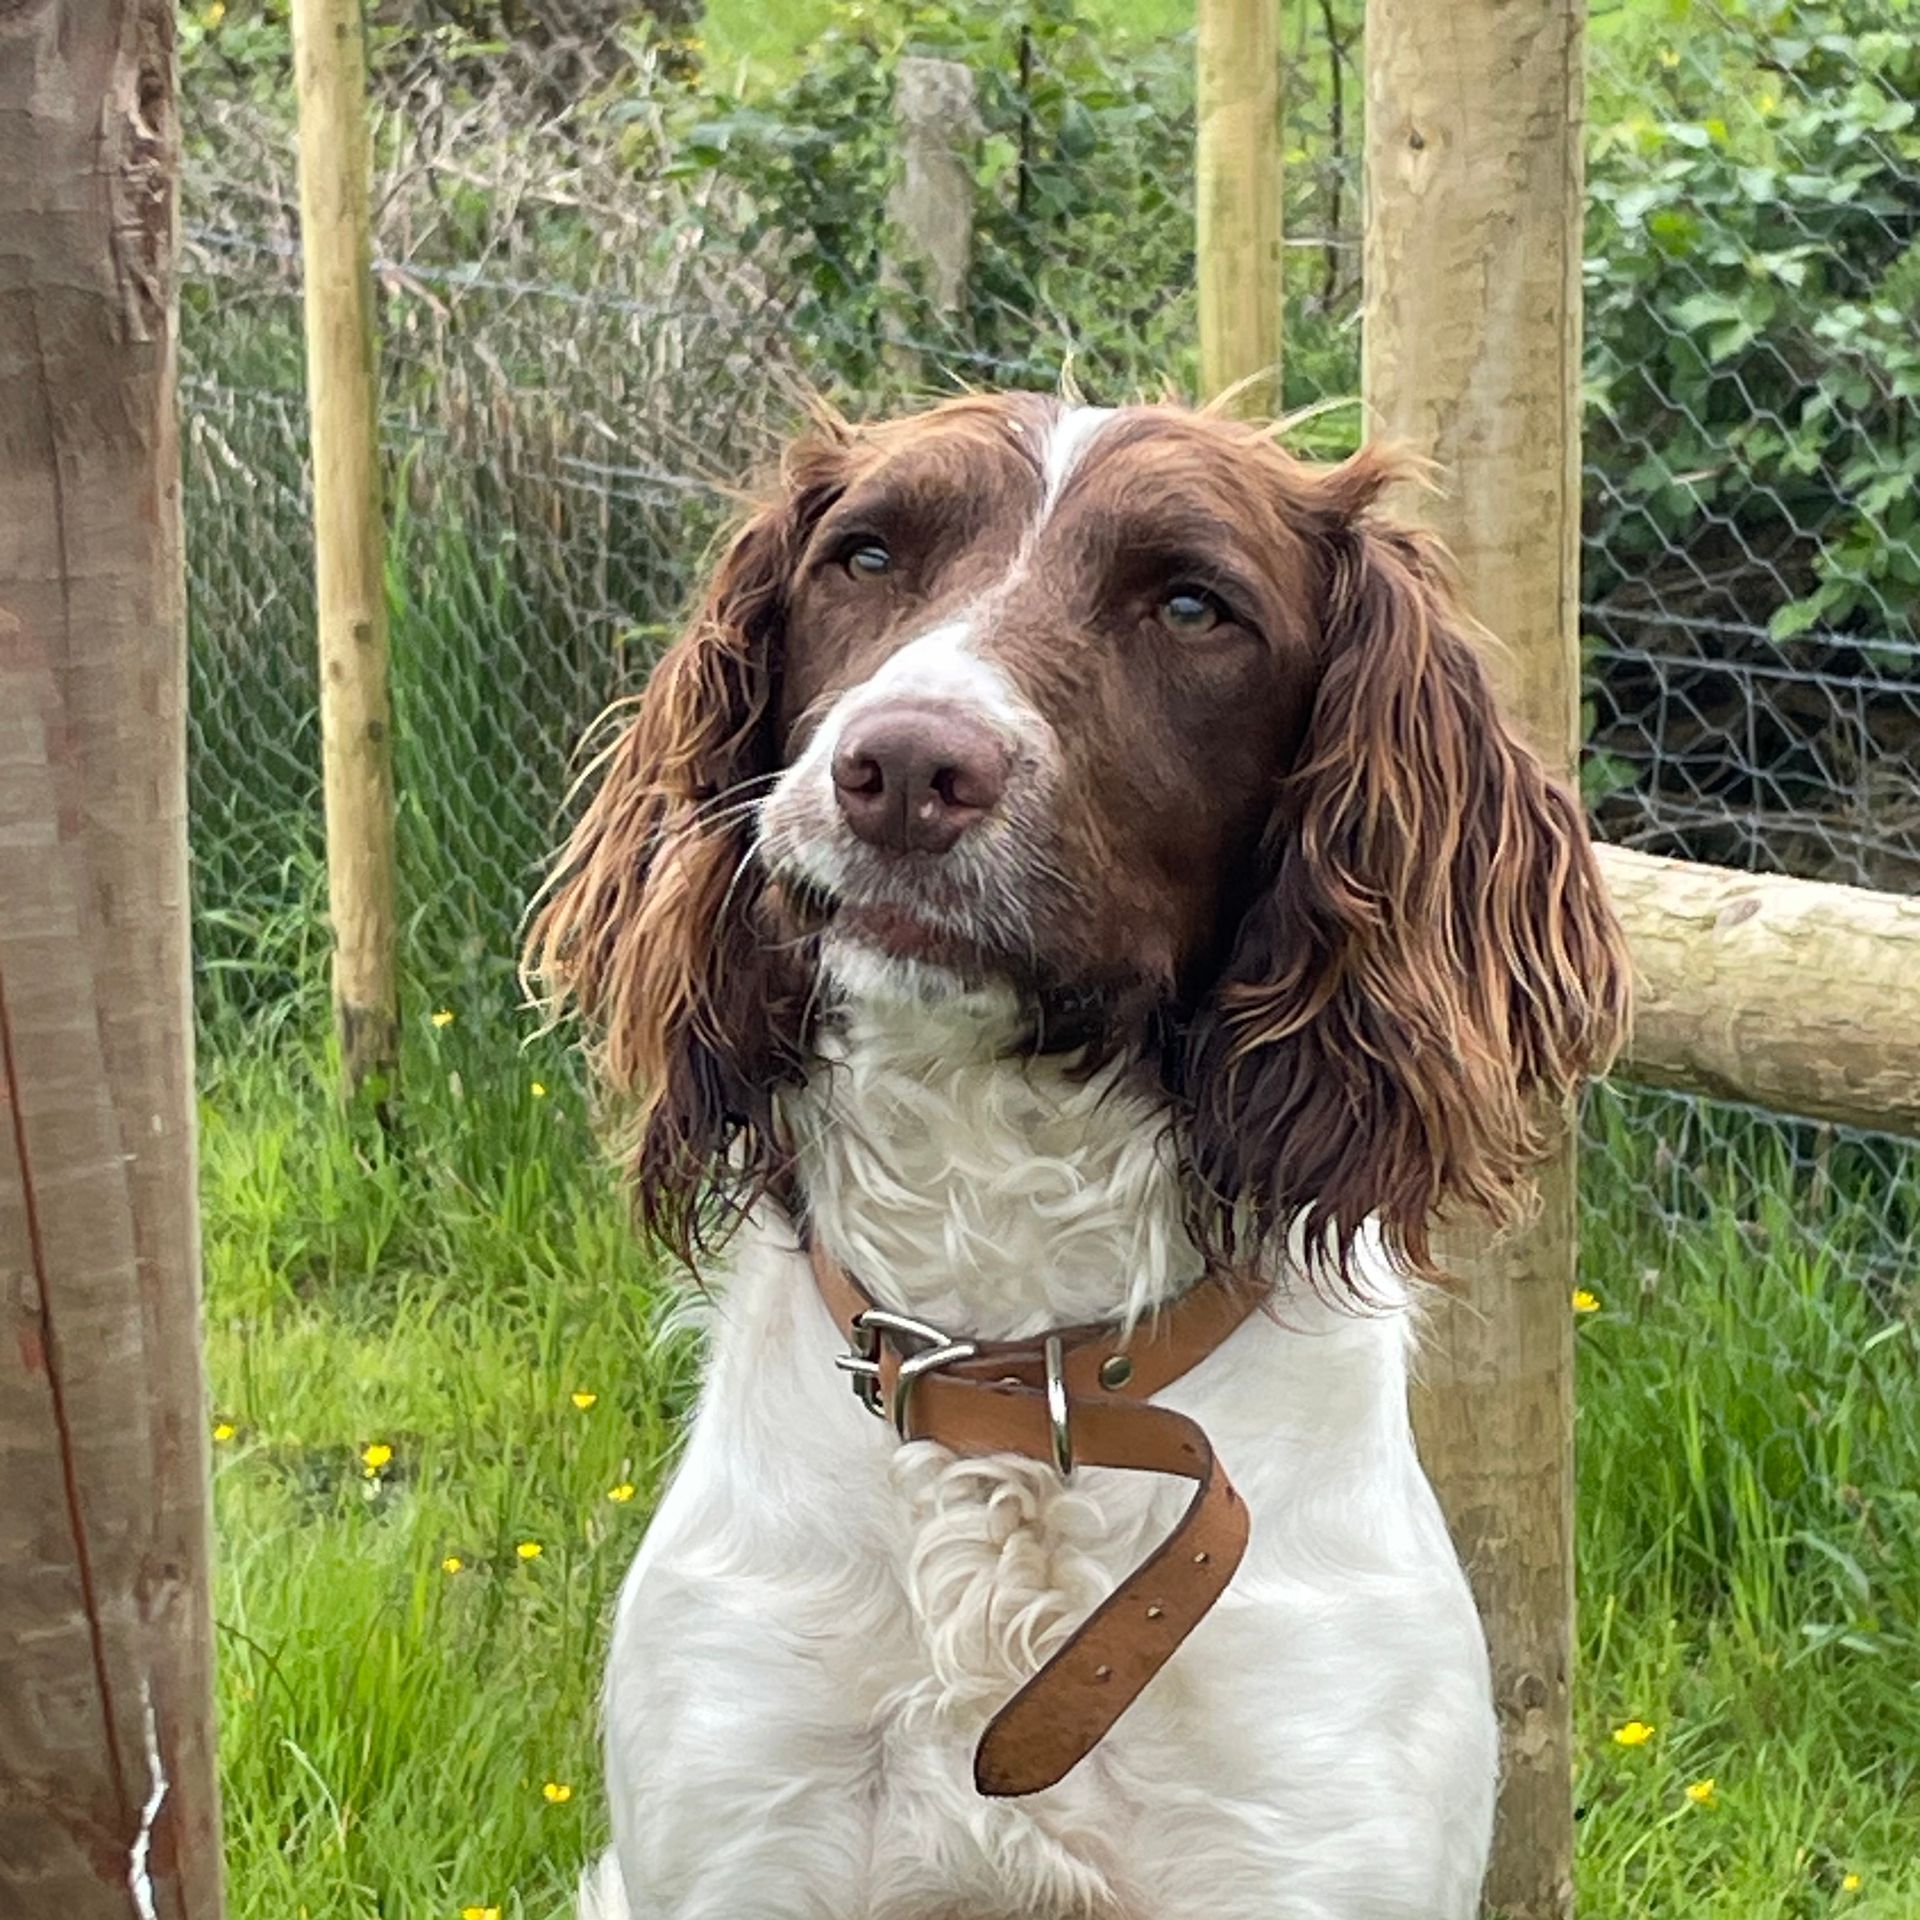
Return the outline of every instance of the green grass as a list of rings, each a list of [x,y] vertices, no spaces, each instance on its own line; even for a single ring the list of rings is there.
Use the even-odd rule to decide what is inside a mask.
[[[509,1010],[476,983],[439,1028],[424,1004],[411,1014],[402,1136],[390,1147],[337,1114],[315,1063],[216,1031],[205,1044],[203,1153],[214,1414],[234,1432],[216,1445],[222,1743],[233,1912],[241,1920],[440,1916],[473,1906],[556,1920],[602,1830],[594,1706],[606,1610],[659,1485],[692,1384],[689,1348],[660,1330],[665,1291],[630,1239],[568,1064],[550,1043],[517,1049]],[[1911,1259],[1920,1195],[1911,1159],[1786,1151],[1786,1135],[1735,1115],[1687,1122],[1675,1104],[1602,1099],[1595,1112],[1606,1150],[1588,1156],[1587,1280],[1603,1304],[1580,1321],[1582,1663],[1578,1687],[1582,1913],[1656,1920],[1920,1914],[1920,1378]],[[1637,1748],[1611,1738],[1631,1718],[1655,1728]],[[1693,1805],[1684,1788],[1710,1777],[1715,1804]],[[362,1457],[376,1443],[392,1457],[371,1477]]]
[[[1910,1149],[1838,1141],[1712,1110],[1686,1123],[1680,1103],[1604,1095],[1594,1103],[1601,1148],[1587,1155],[1584,1272],[1604,1306],[1579,1324],[1582,1875],[1583,1910],[1594,1915],[1703,1915],[1784,1920],[1837,1911],[1910,1920],[1920,1905],[1920,1479],[1919,1164]],[[1610,1732],[1635,1717],[1657,1729],[1646,1746],[1621,1748]],[[1713,1778],[1714,1806],[1693,1807],[1684,1786]]]
[[[655,1495],[691,1379],[688,1355],[659,1332],[659,1293],[583,1129],[580,1097],[561,1060],[502,1049],[485,1032],[499,1011],[464,1006],[443,1030],[417,1016],[400,1145],[346,1123],[309,1064],[216,1059],[204,1077],[203,1160],[218,1519],[221,1734],[232,1912],[242,1920],[454,1914],[468,1904],[531,1917],[564,1913],[572,1877],[600,1825],[595,1719],[602,1618]],[[377,1444],[392,1457],[371,1475],[363,1453]]]

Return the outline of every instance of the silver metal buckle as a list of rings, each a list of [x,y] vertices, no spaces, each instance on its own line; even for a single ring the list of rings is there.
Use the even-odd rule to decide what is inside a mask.
[[[835,1357],[835,1367],[851,1375],[854,1394],[873,1415],[887,1419],[904,1439],[913,1390],[920,1378],[949,1365],[975,1357],[978,1343],[956,1338],[937,1326],[882,1308],[868,1308],[856,1316],[852,1324],[852,1350]],[[882,1400],[880,1349],[883,1333],[923,1344],[902,1360],[889,1400]]]

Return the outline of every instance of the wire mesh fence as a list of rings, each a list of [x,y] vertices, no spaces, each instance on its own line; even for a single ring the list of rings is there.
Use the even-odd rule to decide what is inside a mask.
[[[1907,891],[1920,884],[1920,459],[1911,424],[1920,385],[1920,15],[1899,0],[1829,5],[1678,10],[1603,3],[1591,20],[1588,258],[1587,546],[1583,585],[1594,712],[1588,791],[1608,837],[1659,852]]]
[[[375,28],[375,242],[389,485],[397,763],[409,976],[422,996],[509,986],[514,926],[564,807],[576,744],[608,702],[634,690],[672,627],[742,478],[764,463],[812,390],[858,412],[959,383],[1078,386],[1104,400],[1194,386],[1192,21],[1182,5],[1053,0],[991,6],[899,3],[816,7],[782,40],[767,9],[622,9],[620,26],[548,10],[536,24],[407,7]],[[1912,0],[1708,7],[1597,0],[1590,23],[1585,621],[1591,742],[1583,777],[1602,834],[1652,851],[1906,890],[1920,886],[1920,436],[1920,65]],[[292,123],[283,25],[217,0],[186,27],[185,362],[197,950],[209,1034],[312,1019],[325,966]],[[1920,1168],[1911,1149],[1663,1097],[1607,1094],[1591,1109],[1590,1244],[1615,1281],[1743,1222],[1895,1299],[1911,1299]],[[1360,0],[1287,6],[1287,404],[1301,407],[1358,389],[1360,227]],[[903,57],[956,73],[946,133],[969,187],[960,284],[904,244],[896,222]],[[1352,408],[1316,419],[1307,444],[1338,452],[1360,429]]]

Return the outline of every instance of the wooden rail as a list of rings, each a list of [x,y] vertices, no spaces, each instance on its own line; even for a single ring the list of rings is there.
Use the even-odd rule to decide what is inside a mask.
[[[1617,1072],[1624,1078],[1855,1126],[1920,1135],[1920,900],[1815,881],[1738,873],[1603,847],[1600,858],[1632,947],[1638,992],[1633,1037]]]

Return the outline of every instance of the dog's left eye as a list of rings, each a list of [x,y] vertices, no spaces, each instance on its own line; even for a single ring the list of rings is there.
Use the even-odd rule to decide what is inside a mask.
[[[887,548],[877,541],[867,540],[855,546],[845,555],[843,564],[852,577],[869,579],[881,577],[891,570],[892,558]]]
[[[1202,635],[1231,620],[1231,613],[1219,596],[1206,589],[1190,583],[1181,583],[1173,587],[1161,601],[1158,612],[1161,623],[1174,633],[1188,637]]]

